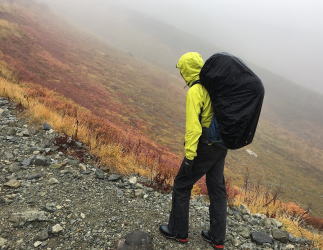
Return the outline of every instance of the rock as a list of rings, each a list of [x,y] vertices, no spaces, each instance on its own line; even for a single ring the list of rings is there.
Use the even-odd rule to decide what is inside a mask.
[[[295,248],[295,246],[291,244],[287,244],[289,245],[286,245],[284,249],[287,250],[294,250]]]
[[[44,241],[48,239],[49,237],[48,231],[49,230],[45,229],[41,231],[37,234],[36,239],[40,241]]]
[[[14,158],[14,155],[10,152],[5,152],[4,155],[6,159],[10,160]]]
[[[138,231],[136,231],[129,234],[125,237],[125,240],[119,242],[117,249],[118,250],[133,250],[137,249],[144,250],[153,250],[153,242],[152,237],[148,234],[144,232]]]
[[[288,243],[289,239],[289,233],[285,231],[277,229],[273,229],[272,231],[272,235],[274,239],[279,241],[283,243]]]
[[[272,225],[278,228],[281,228],[283,226],[282,222],[279,221],[275,219],[271,219],[271,221]]]
[[[33,244],[35,248],[39,247],[42,243],[41,241],[37,241]]]
[[[13,222],[17,226],[22,226],[26,223],[28,222],[41,221],[48,221],[48,215],[46,212],[37,210],[28,210],[23,212],[13,213],[12,215],[9,219],[9,221]]]
[[[21,168],[20,166],[16,164],[11,164],[13,165],[10,165],[8,169],[10,171],[8,172],[15,173],[17,172],[22,169]]]
[[[18,188],[21,186],[21,182],[15,179],[12,179],[8,181],[9,182],[4,183],[4,186],[11,188],[17,189]]]
[[[50,165],[50,161],[47,157],[43,156],[35,156],[37,157],[33,158],[32,163],[33,164],[36,166],[48,166]]]
[[[256,248],[256,246],[254,244],[250,243],[245,243],[238,249],[245,250],[255,250]]]
[[[248,214],[246,215],[250,215],[250,211],[249,210],[245,205],[241,204],[239,207],[239,209],[243,215]]]
[[[43,130],[48,131],[52,129],[52,128],[48,123],[44,123],[43,126]]]
[[[55,178],[51,178],[48,180],[48,184],[51,185],[59,184],[59,181]]]
[[[134,195],[137,197],[143,197],[144,195],[144,190],[142,189],[137,189],[134,191]]]
[[[11,136],[15,136],[17,132],[18,131],[14,128],[10,128],[8,132],[7,131],[7,135]]]
[[[0,108],[0,117],[3,113],[4,115],[5,110]]]
[[[26,166],[26,167],[31,165],[31,164],[33,160],[33,158],[27,158],[29,159],[24,159],[21,164],[24,166]]]
[[[51,233],[56,234],[58,234],[63,231],[63,227],[59,224],[54,225],[51,229]]]
[[[81,213],[80,216],[82,219],[85,219],[86,217],[84,213]]]
[[[134,177],[129,178],[129,180],[128,180],[130,184],[131,184],[135,185],[137,182],[137,177],[133,176]]]
[[[0,248],[5,247],[8,241],[4,238],[0,237]]]
[[[262,231],[258,232],[253,232],[251,233],[251,237],[252,241],[256,243],[257,244],[261,244],[268,243],[272,244],[273,240],[269,235],[264,232],[260,232]]]
[[[97,169],[95,172],[96,178],[99,179],[105,179],[106,175],[104,171],[100,169]]]
[[[80,162],[79,166],[82,172],[83,170],[84,172],[87,171],[87,166],[85,164],[81,163]]]
[[[250,232],[247,228],[243,228],[243,229],[240,233],[241,236],[245,238],[249,238],[250,236]]]
[[[117,181],[121,179],[121,176],[116,174],[112,174],[108,177],[108,181]]]
[[[43,175],[42,173],[33,173],[28,175],[27,174],[26,179],[29,180],[38,179],[44,176]]]
[[[46,203],[45,207],[44,208],[46,211],[52,213],[56,211],[57,210],[56,205],[57,204],[51,203]]]

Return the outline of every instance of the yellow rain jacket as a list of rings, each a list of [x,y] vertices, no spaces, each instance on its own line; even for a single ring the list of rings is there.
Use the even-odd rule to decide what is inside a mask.
[[[199,141],[199,139],[202,134],[202,127],[209,128],[212,120],[213,115],[213,111],[211,102],[210,97],[206,89],[200,84],[195,82],[199,80],[199,74],[204,64],[202,57],[199,53],[195,52],[190,52],[183,55],[179,60],[177,64],[177,68],[179,69],[182,76],[190,88],[187,93],[186,100],[186,121],[185,144],[185,155],[187,159],[192,160],[196,157],[197,146]]]

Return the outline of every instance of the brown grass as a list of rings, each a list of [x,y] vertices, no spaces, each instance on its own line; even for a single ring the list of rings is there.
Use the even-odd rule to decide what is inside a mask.
[[[88,110],[61,96],[54,92],[41,87],[38,85],[30,83],[17,84],[2,78],[0,80],[0,95],[7,97],[26,108],[25,113],[37,122],[49,122],[56,130],[77,138],[84,143],[89,146],[91,152],[101,160],[101,164],[112,170],[125,174],[135,173],[152,178],[158,173],[165,171],[169,173],[175,173],[178,161],[177,156],[168,152],[134,131],[128,130],[124,130],[116,126],[110,122],[94,115]],[[169,178],[166,182],[172,182]]]

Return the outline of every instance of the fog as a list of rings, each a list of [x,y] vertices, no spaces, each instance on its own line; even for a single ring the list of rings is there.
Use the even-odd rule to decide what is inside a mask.
[[[323,93],[323,72],[322,68],[323,62],[323,0],[262,0],[246,0],[242,1],[236,0],[165,0],[161,1],[137,0],[120,0],[116,1],[100,0],[39,0],[49,4],[62,14],[71,17],[82,17],[84,22],[92,23],[97,11],[105,12],[108,16],[111,3],[125,9],[130,9],[145,15],[152,17],[196,36],[224,51],[230,52],[258,65],[304,86]],[[74,20],[81,20],[76,18]]]

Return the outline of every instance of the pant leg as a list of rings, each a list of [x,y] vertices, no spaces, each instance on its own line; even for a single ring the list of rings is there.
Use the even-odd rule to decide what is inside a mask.
[[[210,202],[209,210],[210,216],[210,235],[215,243],[223,244],[225,240],[226,227],[227,199],[226,189],[224,177],[224,167],[227,150],[224,150],[215,145],[217,153],[219,157],[212,168],[206,173],[206,180]]]
[[[174,182],[172,198],[172,209],[170,215],[168,226],[170,231],[180,237],[186,238],[188,235],[189,209],[189,203],[192,189],[194,184],[212,168],[217,160],[219,156],[214,154],[215,151],[213,147],[206,144],[199,143],[197,151],[197,156],[194,160],[194,163],[192,167],[192,174],[188,176],[183,169],[184,165],[182,164]]]

